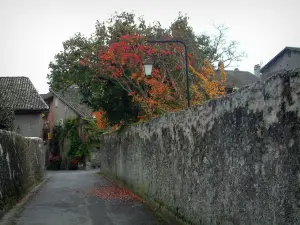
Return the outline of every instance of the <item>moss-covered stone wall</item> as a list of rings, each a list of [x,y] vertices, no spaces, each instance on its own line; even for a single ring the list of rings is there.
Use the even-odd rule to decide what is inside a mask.
[[[292,225],[300,225],[300,70],[281,72],[264,82],[259,82],[249,87],[242,88],[236,93],[210,101],[202,105],[192,107],[183,111],[170,114],[147,123],[129,127],[119,134],[114,133],[101,136],[102,171],[123,182],[133,190],[148,200],[156,203],[177,217],[192,224],[203,225],[264,225],[268,224],[279,225],[287,224]]]
[[[16,204],[27,193],[37,184],[43,180],[45,175],[45,151],[43,143],[40,138],[27,138],[19,135],[14,132],[0,130],[0,219],[4,213]]]

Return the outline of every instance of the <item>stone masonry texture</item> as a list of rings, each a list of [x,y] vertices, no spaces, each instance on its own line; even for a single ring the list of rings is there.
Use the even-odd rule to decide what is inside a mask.
[[[287,224],[292,225],[300,224],[300,70],[283,71],[263,82],[258,82],[249,87],[244,87],[237,92],[179,112],[169,114],[151,121],[127,128],[119,134],[115,133],[107,134],[101,137],[102,146],[99,152],[103,157],[101,164],[102,171],[122,181],[134,191],[150,201],[154,202],[175,216],[190,224],[209,225],[264,225],[268,224],[279,225]]]
[[[27,193],[37,184],[43,180],[45,175],[45,151],[43,143],[40,138],[26,138],[15,133],[2,130],[0,130],[0,219],[4,213],[16,204]]]

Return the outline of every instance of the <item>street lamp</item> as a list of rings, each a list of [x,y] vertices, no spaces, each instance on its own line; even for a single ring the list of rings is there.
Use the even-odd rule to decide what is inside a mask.
[[[188,62],[187,47],[185,43],[185,42],[178,40],[149,40],[145,42],[152,44],[153,43],[179,43],[183,45],[184,46],[185,56],[185,65],[186,77],[186,81],[187,97],[188,107],[190,107],[190,96],[189,83],[188,66]],[[153,63],[151,59],[150,58],[146,58],[143,63],[145,75],[148,76],[150,76],[152,71],[153,65]]]
[[[143,63],[145,75],[148,76],[150,76],[152,72],[153,64],[152,60],[151,59],[147,57],[144,61]]]

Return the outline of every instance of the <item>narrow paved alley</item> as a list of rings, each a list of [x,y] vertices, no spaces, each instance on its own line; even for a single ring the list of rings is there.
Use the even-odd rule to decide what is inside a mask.
[[[15,225],[107,225],[146,225],[166,224],[138,200],[138,198],[129,192],[115,186],[98,174],[96,170],[82,171],[70,172],[66,171],[60,172],[48,172],[49,179],[30,201],[26,203],[22,212],[15,220]]]

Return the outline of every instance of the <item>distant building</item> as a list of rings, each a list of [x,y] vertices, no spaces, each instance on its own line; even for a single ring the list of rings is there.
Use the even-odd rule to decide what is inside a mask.
[[[260,78],[259,77],[254,75],[250,72],[246,71],[241,71],[237,68],[233,70],[225,70],[226,74],[227,74],[226,87],[226,92],[227,94],[233,92],[234,88],[240,88],[251,84],[256,82],[260,80]],[[216,70],[216,75],[219,80],[220,78],[220,76],[219,69]]]
[[[63,125],[68,118],[94,118],[92,109],[81,101],[82,97],[79,89],[77,85],[73,85],[68,88],[69,89],[57,91],[52,89],[49,90],[49,93],[41,95],[44,100],[49,106],[49,113],[45,115],[43,122],[44,122],[43,131],[43,137],[45,141],[52,139],[54,126],[59,124]],[[61,149],[60,150],[60,155],[63,156],[62,160],[61,169],[68,169],[69,161],[65,156],[69,149],[70,145],[69,140],[65,139]],[[53,155],[48,150],[46,153],[47,160],[46,163],[48,166],[48,159]],[[81,138],[85,138],[81,132],[79,127],[79,131]],[[47,149],[51,148],[48,144]]]
[[[93,113],[92,109],[81,101],[82,95],[81,97],[80,91],[78,87],[74,85],[65,90],[57,91],[50,89],[49,93],[41,95],[49,107],[49,112],[46,117],[44,121],[44,139],[48,139],[47,138],[48,133],[52,133],[55,124],[63,124],[66,118],[74,118],[78,117],[83,118],[93,118]]]
[[[14,113],[15,113],[14,130],[18,133],[23,136],[32,137],[42,137],[42,128],[43,124],[42,121],[43,113],[48,111],[48,107],[44,100],[41,97],[28,77],[0,77],[0,88],[1,100],[0,104],[6,105],[13,109]]]
[[[262,67],[260,71],[262,74],[261,76],[262,80],[265,80],[276,73],[277,71],[282,70],[289,70],[293,69],[300,68],[300,48],[292,47],[286,47],[280,52],[264,66]]]

